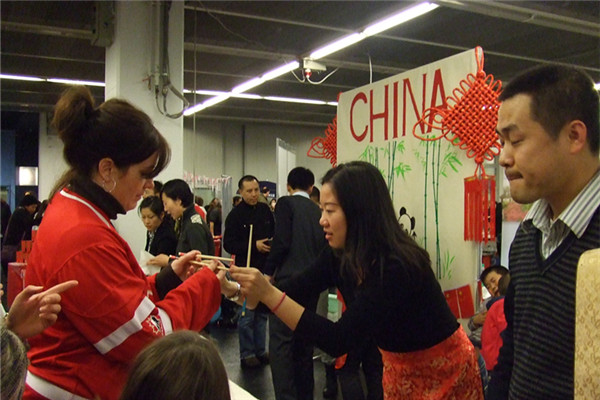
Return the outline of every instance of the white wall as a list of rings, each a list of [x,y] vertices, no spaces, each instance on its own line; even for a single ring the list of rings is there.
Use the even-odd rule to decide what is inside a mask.
[[[39,197],[41,200],[48,198],[50,192],[60,177],[67,169],[67,165],[63,157],[63,144],[58,135],[49,133],[48,125],[49,121],[47,119],[48,114],[44,113],[40,113],[39,146],[39,167],[38,171]]]
[[[212,121],[197,119],[194,133],[192,118],[185,120],[184,127],[184,171],[191,172],[198,175],[216,178],[223,174],[232,176],[234,186],[237,186],[237,181],[245,174],[255,175],[258,179],[277,182],[276,139],[279,138],[296,148],[296,165],[311,168],[317,182],[331,166],[328,160],[311,158],[306,155],[315,136],[324,136],[325,127],[320,128],[261,124],[245,124],[222,121]]]

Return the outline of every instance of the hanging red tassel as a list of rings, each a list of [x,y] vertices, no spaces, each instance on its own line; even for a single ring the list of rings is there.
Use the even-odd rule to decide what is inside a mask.
[[[501,145],[495,130],[499,105],[497,98],[501,90],[501,81],[494,81],[493,75],[486,75],[483,68],[484,56],[481,47],[475,49],[478,68],[476,75],[468,74],[467,78],[460,82],[460,86],[452,91],[452,96],[446,98],[446,104],[441,107],[433,107],[424,111],[420,119],[413,127],[413,135],[421,140],[432,141],[444,137],[454,145],[466,151],[467,157],[473,158],[477,166],[474,176],[465,179],[464,210],[464,240],[482,241],[487,242],[496,238],[495,231],[495,180],[493,176],[487,176],[483,168],[483,160],[491,160],[500,153]],[[440,137],[425,137],[417,135],[417,127],[422,127],[422,123],[443,133]],[[481,177],[477,172],[481,170]]]
[[[487,243],[496,239],[495,218],[496,209],[495,196],[495,177],[483,174],[480,176],[475,175],[464,179],[464,203],[465,207],[464,220],[464,240],[468,240]]]

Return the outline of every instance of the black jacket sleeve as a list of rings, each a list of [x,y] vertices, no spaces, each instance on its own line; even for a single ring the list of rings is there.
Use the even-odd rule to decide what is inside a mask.
[[[156,276],[156,289],[158,293],[160,300],[164,299],[168,292],[173,289],[177,287],[182,283],[181,279],[177,276],[173,270],[170,265],[169,266],[162,268]]]
[[[241,213],[234,208],[229,214],[226,219],[225,226],[225,231],[223,235],[223,248],[229,253],[233,255],[243,255],[245,258],[245,253],[247,250],[247,238],[241,217]]]

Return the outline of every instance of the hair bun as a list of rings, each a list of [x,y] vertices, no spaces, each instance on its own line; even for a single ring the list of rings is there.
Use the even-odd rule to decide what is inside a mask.
[[[84,134],[89,120],[95,117],[96,113],[93,96],[87,87],[83,86],[72,86],[64,92],[55,107],[54,117],[52,123],[57,130],[60,137],[66,145],[77,139],[79,135]]]

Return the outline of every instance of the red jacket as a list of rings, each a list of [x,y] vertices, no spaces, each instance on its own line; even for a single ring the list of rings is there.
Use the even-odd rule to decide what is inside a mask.
[[[489,309],[482,329],[481,340],[481,355],[483,356],[486,366],[486,370],[492,371],[497,362],[499,351],[503,343],[500,333],[506,328],[507,324],[504,312],[504,298],[496,301]]]
[[[146,278],[127,243],[117,232],[103,211],[81,196],[64,189],[54,197],[46,212],[36,238],[26,271],[26,283],[48,287],[74,278],[80,282],[78,286],[62,294],[62,310],[56,323],[41,334],[29,340],[31,348],[28,354],[30,362],[25,399],[50,398],[67,398],[69,393],[86,399],[98,397],[103,400],[118,399],[131,362],[147,344],[173,330],[181,329],[202,330],[220,305],[220,285],[214,273],[208,269],[200,270],[158,302],[152,282]]]

